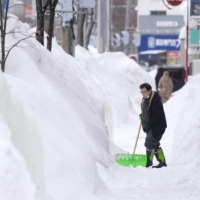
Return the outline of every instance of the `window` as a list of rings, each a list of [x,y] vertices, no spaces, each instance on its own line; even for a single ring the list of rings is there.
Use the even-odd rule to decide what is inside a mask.
[[[162,15],[166,15],[166,11],[150,11],[150,15],[154,15],[152,16],[157,15],[155,16],[160,15],[158,16]]]
[[[183,77],[184,73],[183,75],[183,70],[178,69],[174,69],[172,70],[168,70],[171,78],[173,79],[171,80],[182,80],[183,79],[184,81],[184,75]]]

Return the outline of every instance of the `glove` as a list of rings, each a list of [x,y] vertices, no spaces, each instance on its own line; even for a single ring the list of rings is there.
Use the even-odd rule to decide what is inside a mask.
[[[148,132],[151,128],[149,124],[148,124],[144,127],[144,130],[147,134]]]
[[[139,115],[139,119],[142,123],[142,114]]]

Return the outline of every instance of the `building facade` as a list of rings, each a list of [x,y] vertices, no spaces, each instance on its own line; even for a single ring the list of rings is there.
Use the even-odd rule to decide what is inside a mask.
[[[179,7],[174,9],[170,10],[164,5],[162,0],[140,0],[137,7],[138,15],[138,25],[137,30],[141,36],[141,42],[138,48],[138,55],[139,61],[143,61],[147,62],[151,66],[156,65],[160,66],[167,65],[180,65],[180,43],[179,36],[181,28],[184,26],[184,18],[181,11]]]

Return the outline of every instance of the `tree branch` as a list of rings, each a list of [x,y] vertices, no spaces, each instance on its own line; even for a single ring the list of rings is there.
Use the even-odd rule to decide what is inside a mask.
[[[47,1],[44,7],[43,8],[43,13],[45,13],[48,7],[48,5],[49,5],[51,0],[47,0]]]
[[[32,37],[33,34],[36,34],[34,33],[32,33],[32,34],[27,37],[20,40],[16,43],[9,49],[4,61],[5,63],[6,61],[8,57],[8,56],[13,48],[17,46],[20,42],[25,40],[31,37]]]
[[[55,8],[58,2],[58,0],[54,0],[53,5],[52,3],[52,7],[54,7]]]
[[[27,7],[25,6],[30,7],[32,7],[30,5],[22,4],[15,4],[9,7],[8,8],[8,9],[12,8],[16,6],[22,6]]]

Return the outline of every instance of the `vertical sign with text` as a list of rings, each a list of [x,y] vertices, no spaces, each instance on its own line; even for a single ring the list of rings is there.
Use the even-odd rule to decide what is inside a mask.
[[[200,0],[191,0],[190,11],[190,15],[193,16],[200,16]]]

